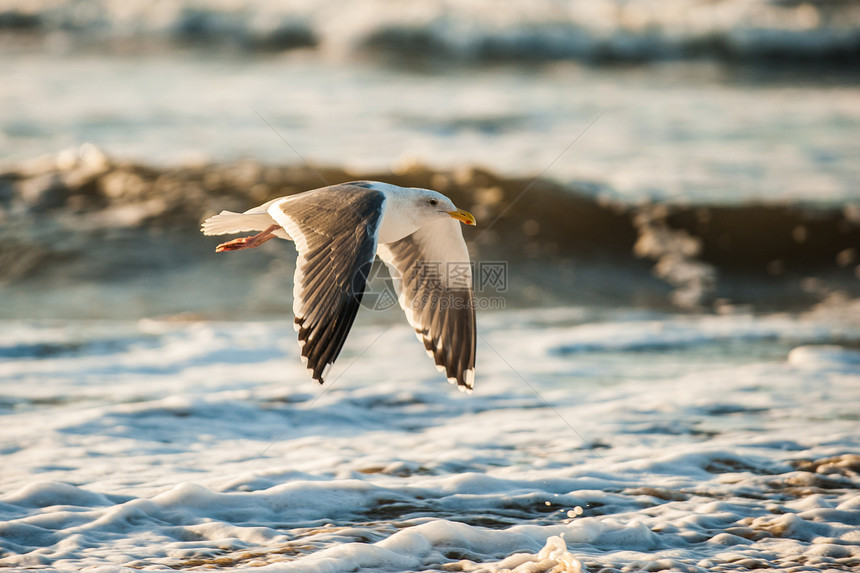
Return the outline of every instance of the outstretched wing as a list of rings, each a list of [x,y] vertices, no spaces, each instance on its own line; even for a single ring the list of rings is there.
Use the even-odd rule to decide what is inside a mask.
[[[357,313],[364,291],[367,274],[376,252],[379,227],[386,198],[381,192],[359,183],[337,185],[314,190],[288,197],[271,205],[268,210],[269,215],[286,230],[295,243],[299,254],[294,280],[294,326],[297,332],[303,361],[313,378],[322,384],[329,368],[339,354]]]
[[[444,372],[450,382],[456,383],[461,390],[471,391],[474,385],[474,369],[476,350],[476,336],[475,313],[470,260],[458,221],[440,219],[398,241],[379,245],[378,254],[388,267],[399,295],[399,301],[410,323],[440,372]]]

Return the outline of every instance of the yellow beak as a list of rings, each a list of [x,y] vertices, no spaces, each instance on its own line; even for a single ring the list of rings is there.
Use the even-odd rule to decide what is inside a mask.
[[[476,224],[476,220],[472,214],[462,209],[459,209],[455,211],[451,211],[447,212],[451,217],[460,221],[465,224],[475,226]]]

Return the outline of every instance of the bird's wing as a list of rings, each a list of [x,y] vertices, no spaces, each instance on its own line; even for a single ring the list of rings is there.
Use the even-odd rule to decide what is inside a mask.
[[[379,245],[378,254],[390,270],[400,303],[410,323],[440,372],[444,372],[450,382],[456,383],[461,390],[471,391],[474,384],[474,369],[476,350],[476,329],[471,267],[468,251],[458,222],[452,219],[441,219],[423,227],[414,233],[398,241]]]
[[[292,196],[271,205],[268,211],[274,220],[286,230],[294,241],[299,254],[294,281],[294,326],[297,332],[303,361],[315,380],[322,383],[330,365],[336,360],[354,320],[362,298],[368,273],[376,252],[379,228],[385,201],[384,193],[359,184],[344,184],[322,188]]]

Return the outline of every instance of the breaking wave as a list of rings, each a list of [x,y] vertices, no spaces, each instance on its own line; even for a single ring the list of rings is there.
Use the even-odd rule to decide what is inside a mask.
[[[531,292],[535,300],[518,301],[530,304],[565,301],[672,305],[687,308],[739,304],[772,305],[813,304],[833,296],[858,298],[860,207],[857,203],[815,208],[798,204],[628,204],[545,179],[506,177],[482,169],[436,170],[415,164],[397,173],[269,165],[249,160],[230,163],[160,167],[114,160],[88,143],[78,150],[18,164],[0,173],[0,214],[5,214],[0,233],[0,282],[23,290],[18,298],[9,296],[9,316],[50,308],[49,295],[34,310],[21,303],[35,292],[32,285],[46,285],[61,306],[60,316],[74,312],[51,285],[65,284],[65,294],[97,282],[124,285],[116,304],[123,317],[154,311],[219,313],[219,309],[238,309],[252,301],[257,312],[285,308],[292,278],[292,260],[272,259],[268,250],[212,262],[213,243],[198,233],[199,221],[223,209],[241,211],[271,199],[332,183],[364,179],[384,180],[397,185],[437,189],[476,215],[480,226],[466,234],[474,260],[502,262],[509,279],[503,292],[480,292],[484,297],[502,296],[508,304],[517,304],[516,296]],[[225,288],[213,291],[219,302],[199,297],[193,285],[214,280]],[[230,284],[224,265],[232,277],[263,274],[254,289]],[[111,316],[110,299],[98,293],[98,307]],[[140,294],[129,308],[127,287]],[[157,294],[167,288],[175,294],[167,300]]]
[[[428,58],[442,61],[545,60],[630,61],[706,57],[746,60],[771,59],[852,59],[860,52],[860,8],[851,1],[737,0],[721,1],[687,0],[627,2],[622,0],[523,0],[501,4],[477,0],[454,3],[438,0],[409,3],[373,1],[345,4],[336,1],[267,3],[259,0],[222,0],[169,2],[82,0],[73,3],[44,0],[35,2],[20,0],[5,3],[6,9],[0,13],[0,29],[75,38],[86,43],[108,41],[174,42],[229,46],[245,50],[282,50],[309,48],[344,56],[353,54]]]

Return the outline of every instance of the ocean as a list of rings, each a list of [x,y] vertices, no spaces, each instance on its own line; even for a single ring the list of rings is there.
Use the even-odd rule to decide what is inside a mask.
[[[743,0],[462,2],[337,2],[8,0],[0,9],[0,569],[103,572],[200,570],[513,572],[684,571],[851,571],[860,568],[860,114],[860,11],[853,2]],[[365,305],[325,386],[315,384],[303,369],[292,325],[293,245],[275,240],[251,252],[214,254],[218,239],[199,234],[200,221],[224,209],[243,211],[274,197],[359,178],[437,189],[477,216],[478,227],[463,229],[475,265],[478,337],[475,391],[462,394],[435,371],[399,309]],[[368,295],[383,294],[387,278],[380,267]]]

